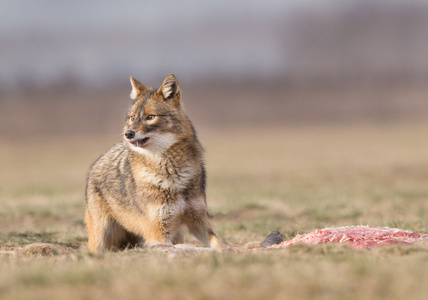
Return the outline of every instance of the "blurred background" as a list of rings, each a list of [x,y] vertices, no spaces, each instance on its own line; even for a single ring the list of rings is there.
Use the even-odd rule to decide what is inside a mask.
[[[227,296],[217,298],[281,298],[278,293],[292,290],[309,299],[316,293],[327,299],[342,299],[356,293],[356,299],[427,299],[428,262],[426,246],[387,248],[380,251],[357,252],[333,247],[300,247],[271,256],[212,256],[186,255],[182,263],[165,256],[141,255],[132,251],[103,256],[86,256],[87,233],[83,222],[86,173],[91,163],[114,143],[121,140],[125,114],[130,103],[130,75],[156,89],[170,72],[179,80],[185,110],[192,121],[204,146],[208,179],[207,195],[210,218],[216,231],[226,245],[243,246],[262,240],[273,230],[279,230],[287,239],[319,228],[363,224],[401,228],[425,234],[428,229],[428,0],[326,0],[108,1],[0,0],[0,257],[11,257],[0,261],[0,299],[52,299],[135,298],[136,292],[146,295],[161,291],[158,298],[175,298],[186,290],[190,298],[212,298],[220,292]],[[49,260],[19,258],[19,247],[40,242],[54,245],[52,253],[64,253]],[[186,271],[181,265],[200,265]]]
[[[206,2],[185,0],[181,1],[76,1],[67,2],[47,1],[2,1],[0,15],[0,134],[5,138],[92,134],[120,134],[124,114],[129,103],[130,75],[150,86],[158,87],[167,74],[174,73],[179,80],[187,112],[199,128],[221,129],[227,126],[250,128],[254,126],[293,126],[357,122],[384,122],[421,119],[428,117],[428,5],[427,1],[361,0],[334,0],[324,1],[308,0],[224,1]]]

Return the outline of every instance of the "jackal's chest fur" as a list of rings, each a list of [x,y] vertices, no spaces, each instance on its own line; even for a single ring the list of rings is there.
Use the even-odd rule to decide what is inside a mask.
[[[195,175],[195,169],[191,166],[187,166],[179,169],[175,168],[171,168],[170,166],[166,165],[159,166],[158,168],[151,168],[147,166],[141,165],[143,166],[136,166],[134,170],[134,176],[138,185],[143,188],[150,188],[154,187],[166,191],[174,192],[178,192],[182,191],[188,187],[191,181]]]
[[[164,191],[170,194],[181,194],[186,189],[190,187],[193,180],[198,174],[200,171],[195,161],[185,155],[181,155],[179,151],[178,153],[170,153],[161,157],[148,159],[147,157],[134,160],[131,166],[134,178],[138,186],[142,189],[152,189],[154,188],[159,191]]]

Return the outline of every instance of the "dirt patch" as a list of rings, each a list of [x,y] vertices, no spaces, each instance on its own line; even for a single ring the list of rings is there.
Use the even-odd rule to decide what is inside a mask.
[[[0,247],[0,256],[53,256],[69,254],[78,252],[76,251],[78,250],[74,247],[58,244],[48,243],[34,243],[29,245],[21,246],[6,246]]]

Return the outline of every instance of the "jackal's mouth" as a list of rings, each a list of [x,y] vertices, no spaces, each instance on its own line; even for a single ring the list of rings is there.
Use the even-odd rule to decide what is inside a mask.
[[[135,141],[131,141],[129,142],[135,146],[139,147],[143,147],[147,142],[149,139],[149,137],[146,137],[142,139],[133,140]]]

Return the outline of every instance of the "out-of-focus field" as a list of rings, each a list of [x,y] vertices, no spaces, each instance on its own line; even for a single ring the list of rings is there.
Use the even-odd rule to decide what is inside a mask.
[[[123,115],[128,104],[127,90],[101,94],[84,92],[62,94],[60,89],[54,92],[9,95],[1,102],[0,185],[0,299],[7,299],[281,299],[426,299],[428,292],[428,244],[355,250],[342,245],[297,245],[286,249],[236,253],[169,253],[136,249],[90,256],[86,250],[87,237],[83,223],[85,175],[89,164],[120,137]],[[355,89],[347,88],[328,90],[286,89],[274,90],[274,85],[265,91],[235,91],[230,87],[205,93],[203,89],[184,92],[185,106],[194,122],[206,151],[209,214],[215,229],[226,244],[245,248],[259,242],[273,230],[279,230],[287,239],[323,227],[365,224],[394,227],[428,233],[428,89],[395,87]],[[50,243],[40,254],[28,245],[33,243]],[[231,98],[216,104],[214,95]],[[198,245],[197,241],[187,235],[185,242]]]

